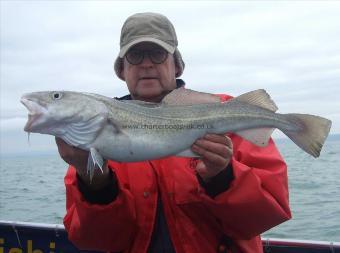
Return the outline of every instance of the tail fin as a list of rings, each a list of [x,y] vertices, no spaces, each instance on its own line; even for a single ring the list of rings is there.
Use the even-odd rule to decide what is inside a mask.
[[[332,122],[329,120],[318,116],[303,114],[286,114],[286,116],[290,118],[294,121],[298,121],[303,127],[301,131],[285,131],[284,133],[296,144],[306,152],[310,154],[315,157],[319,156],[323,145],[329,133],[331,126]]]

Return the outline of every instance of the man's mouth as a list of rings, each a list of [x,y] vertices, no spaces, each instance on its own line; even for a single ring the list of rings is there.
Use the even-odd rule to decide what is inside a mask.
[[[140,78],[140,80],[144,80],[157,79],[156,77],[144,77]]]

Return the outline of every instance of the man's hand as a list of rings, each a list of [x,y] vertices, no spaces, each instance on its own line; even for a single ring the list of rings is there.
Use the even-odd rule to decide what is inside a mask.
[[[211,134],[207,134],[202,138],[197,140],[192,146],[192,151],[200,155],[201,155],[201,161],[197,165],[196,170],[204,181],[208,182],[209,180],[227,167],[231,159],[233,152],[233,147],[232,142],[230,138],[224,135]]]
[[[80,174],[81,174],[86,171],[89,152],[69,145],[61,139],[56,137],[55,139],[57,144],[59,153],[61,157],[64,161],[70,165],[74,166]]]
[[[81,177],[82,181],[90,187],[94,189],[99,189],[103,187],[108,183],[109,175],[109,170],[106,163],[104,164],[103,169],[103,173],[98,169],[95,170],[93,179],[90,182],[90,176],[87,172],[87,165],[89,152],[69,145],[60,138],[56,138],[56,143],[58,147],[59,154],[64,161],[75,168],[77,172],[77,174]]]

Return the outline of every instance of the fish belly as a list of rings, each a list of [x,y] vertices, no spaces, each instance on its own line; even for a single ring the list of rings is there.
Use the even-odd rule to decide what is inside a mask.
[[[98,137],[93,145],[104,158],[107,159],[124,162],[133,162],[157,159],[164,157],[175,155],[187,149],[189,149],[194,142],[205,134],[206,130],[204,129],[181,129],[183,130],[163,131],[143,131],[139,130],[127,131],[113,135],[114,134],[109,135],[104,133],[99,136]]]

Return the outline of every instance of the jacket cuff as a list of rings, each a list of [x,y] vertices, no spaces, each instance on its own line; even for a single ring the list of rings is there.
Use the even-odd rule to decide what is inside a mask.
[[[81,193],[86,201],[92,204],[99,204],[103,205],[108,204],[114,201],[118,195],[119,191],[117,180],[115,173],[111,170],[109,170],[109,175],[111,178],[110,183],[103,188],[98,190],[94,190],[87,186],[77,174],[77,178],[78,188]]]
[[[205,182],[199,174],[197,172],[197,177],[200,184],[205,190],[207,195],[213,198],[220,194],[221,193],[229,189],[231,183],[234,178],[232,164],[231,166],[231,161],[226,168],[213,177],[211,179],[209,182]]]

